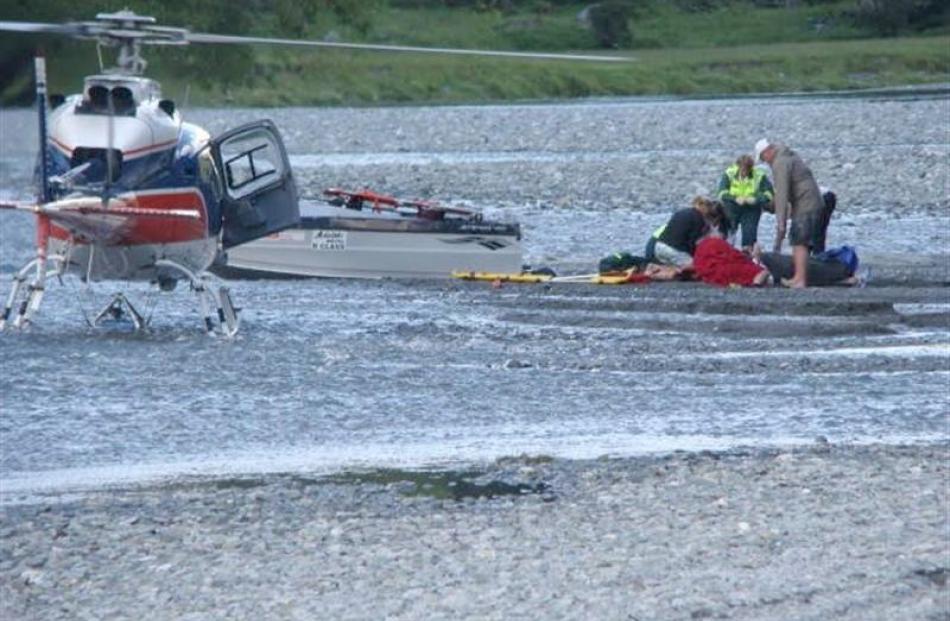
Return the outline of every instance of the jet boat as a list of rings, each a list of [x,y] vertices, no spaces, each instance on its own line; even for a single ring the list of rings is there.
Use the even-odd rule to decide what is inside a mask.
[[[423,201],[406,201],[364,190],[357,192],[329,188],[324,192],[325,202],[301,202],[301,221],[297,226],[228,250],[213,269],[220,275],[229,278],[306,277],[369,278],[450,278],[457,271],[492,272],[519,272],[522,267],[521,233],[519,224],[484,220],[480,212]]]

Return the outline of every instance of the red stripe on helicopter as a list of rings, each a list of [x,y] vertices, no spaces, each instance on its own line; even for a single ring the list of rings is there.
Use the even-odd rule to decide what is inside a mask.
[[[77,241],[82,243],[103,242],[109,245],[135,245],[185,242],[206,239],[209,235],[207,210],[203,196],[197,188],[184,188],[143,191],[119,195],[116,201],[126,208],[170,212],[174,210],[193,210],[198,212],[200,218],[180,218],[141,214],[129,215],[118,212],[114,215],[101,212],[84,216],[91,222],[122,219],[109,233],[106,240],[89,239],[85,236]],[[72,236],[65,228],[53,225],[52,236],[65,241]]]
[[[68,157],[72,155],[72,149],[50,136],[49,141],[61,151]]]
[[[122,152],[124,156],[132,156],[133,154],[137,157],[149,153],[149,152],[163,150],[175,146],[178,142],[177,138],[172,140],[143,147]]]

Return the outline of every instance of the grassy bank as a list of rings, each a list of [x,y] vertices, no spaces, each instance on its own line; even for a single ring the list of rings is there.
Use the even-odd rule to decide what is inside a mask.
[[[948,82],[947,66],[950,59],[950,36],[924,38],[863,40],[726,47],[640,50],[632,54],[633,62],[621,65],[536,61],[492,60],[405,55],[382,58],[370,54],[337,52],[308,55],[269,54],[256,59],[250,79],[229,83],[220,91],[217,84],[190,83],[191,102],[204,104],[289,105],[353,105],[399,103],[451,103],[606,96],[663,95],[703,95],[861,89]],[[170,75],[165,84],[168,92],[184,92],[184,85]]]
[[[795,91],[844,90],[950,82],[950,27],[940,22],[912,36],[879,38],[849,16],[856,2],[803,3],[798,9],[752,7],[748,2],[714,3],[707,10],[684,10],[680,3],[644,2],[629,16],[630,46],[608,52],[633,59],[623,64],[503,60],[409,54],[282,49],[260,46],[194,46],[190,49],[148,48],[149,74],[163,82],[167,95],[194,105],[360,105],[414,103],[450,103],[629,95],[716,95]],[[281,30],[275,17],[264,14],[233,33],[415,45],[492,49],[589,51],[603,54],[592,30],[577,19],[584,4],[534,3],[512,12],[438,7],[403,8],[379,1],[361,29],[337,14],[322,14],[293,34]],[[76,92],[80,77],[97,68],[93,44],[49,40],[52,91]],[[23,66],[0,80],[0,100],[28,102],[31,77]],[[165,14],[164,24],[190,24],[188,17]],[[129,2],[133,9],[146,13],[153,7],[146,0]]]

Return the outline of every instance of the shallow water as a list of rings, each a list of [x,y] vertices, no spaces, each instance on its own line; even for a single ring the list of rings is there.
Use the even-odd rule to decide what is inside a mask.
[[[350,467],[479,461],[523,452],[577,457],[807,442],[822,434],[833,442],[928,442],[948,440],[950,340],[946,327],[912,327],[902,317],[915,312],[947,312],[950,302],[946,290],[815,292],[816,310],[785,292],[721,291],[701,287],[597,288],[580,286],[491,288],[483,283],[297,281],[233,283],[238,306],[244,307],[242,332],[233,340],[203,336],[193,298],[183,291],[155,297],[152,331],[138,336],[124,326],[91,331],[81,319],[96,303],[70,282],[49,289],[38,324],[27,333],[0,336],[0,499],[10,503],[40,492],[57,492],[173,475],[301,470],[331,472]],[[518,220],[523,226],[527,262],[591,270],[600,256],[617,249],[639,250],[641,240],[701,184],[690,168],[701,167],[714,182],[718,164],[745,143],[716,123],[749,103],[696,102],[362,110],[197,111],[191,116],[215,130],[261,115],[275,117],[284,131],[304,193],[313,196],[323,187],[365,185],[410,195],[454,199],[485,209],[487,216]],[[833,180],[843,202],[830,234],[830,243],[856,243],[863,252],[932,253],[946,258],[950,242],[947,128],[938,123],[911,132],[906,125],[947,110],[947,100],[795,102],[772,112],[778,131],[814,148],[814,167]],[[4,197],[27,197],[32,162],[28,112],[0,110],[0,175]],[[32,223],[20,214],[0,213],[0,271],[7,275],[31,255]],[[860,151],[816,146],[830,130],[828,117],[848,125],[837,132]],[[636,146],[616,136],[633,123],[639,130]],[[670,138],[690,128],[693,145],[669,145]],[[884,112],[891,116],[874,130],[860,121]],[[885,173],[917,183],[882,183]],[[151,298],[134,285],[129,291],[144,304]],[[759,233],[768,240],[772,222],[765,217]],[[99,286],[98,303],[117,288]],[[501,130],[520,123],[518,135]],[[843,296],[853,309],[836,307]]]

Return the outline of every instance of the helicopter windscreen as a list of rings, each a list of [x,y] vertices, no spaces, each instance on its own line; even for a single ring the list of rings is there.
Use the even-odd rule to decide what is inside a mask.
[[[73,152],[70,162],[70,169],[75,169],[86,164],[90,164],[83,170],[82,179],[85,183],[101,183],[105,182],[114,183],[121,177],[122,171],[123,153],[117,149],[88,148],[78,147]],[[111,162],[106,158],[111,156]],[[111,170],[111,177],[107,178]]]

